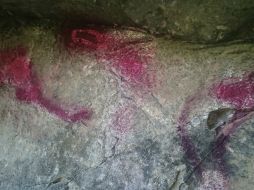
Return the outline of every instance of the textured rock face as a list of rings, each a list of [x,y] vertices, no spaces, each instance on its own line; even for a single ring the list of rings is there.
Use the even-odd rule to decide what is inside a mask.
[[[243,44],[229,43],[216,46],[194,45],[155,38],[133,29],[89,28],[77,28],[58,35],[51,31],[36,27],[29,27],[20,30],[16,35],[10,36],[2,35],[0,71],[1,86],[0,91],[0,189],[32,189],[94,189],[129,189],[133,190],[146,189],[224,189],[253,189],[254,132],[253,123],[253,72],[254,44]],[[92,110],[91,117],[80,116],[77,120],[65,119],[74,106]],[[12,64],[15,60],[25,72],[21,75],[16,69],[12,72]],[[39,82],[41,95],[28,90]],[[46,97],[54,106],[40,103],[40,97]],[[22,47],[26,49],[27,53],[17,53],[14,47]],[[26,92],[21,100],[16,92],[19,88]],[[56,111],[54,105],[65,109],[65,111]],[[32,67],[25,64],[28,59]],[[64,112],[66,117],[60,116]],[[32,76],[36,76],[36,81]]]
[[[27,22],[31,24],[40,19],[45,21],[46,23],[54,21],[58,23],[71,18],[75,18],[84,22],[96,23],[108,25],[125,25],[139,27],[158,35],[166,35],[170,37],[196,42],[206,42],[213,43],[235,39],[240,39],[253,40],[254,28],[254,2],[251,0],[210,0],[206,1],[194,0],[190,1],[180,0],[110,0],[106,1],[102,0],[77,0],[73,1],[67,0],[56,1],[44,0],[29,1],[25,0],[2,0],[0,4],[0,13],[2,22],[1,27],[7,26],[11,23],[23,25]]]

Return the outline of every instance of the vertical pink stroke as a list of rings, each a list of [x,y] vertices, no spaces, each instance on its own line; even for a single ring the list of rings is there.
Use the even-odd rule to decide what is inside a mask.
[[[198,91],[193,95],[188,97],[184,103],[182,110],[178,119],[178,127],[177,125],[178,134],[181,140],[181,144],[188,163],[192,168],[192,172],[188,175],[187,181],[193,173],[197,178],[203,184],[201,189],[203,190],[205,186],[210,187],[208,188],[213,188],[217,186],[215,179],[210,179],[206,177],[207,171],[205,167],[202,162],[202,158],[200,156],[197,152],[197,149],[192,140],[188,132],[187,126],[190,121],[190,114],[196,107],[200,102],[206,94],[206,91]],[[227,177],[226,166],[224,158],[223,158],[226,150],[225,146],[228,141],[228,136],[221,136],[215,140],[212,144],[212,159],[215,165],[215,170],[224,178],[219,186],[218,190],[222,190],[227,189]]]

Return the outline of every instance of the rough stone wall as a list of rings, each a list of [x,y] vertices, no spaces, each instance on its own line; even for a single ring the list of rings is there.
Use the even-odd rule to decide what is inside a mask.
[[[135,190],[204,189],[253,189],[253,163],[254,157],[253,150],[254,142],[252,138],[254,133],[252,114],[253,92],[253,78],[251,74],[254,68],[254,44],[247,43],[230,42],[218,45],[198,45],[156,38],[132,29],[113,28],[87,28],[69,31],[64,35],[39,27],[24,27],[14,34],[10,32],[1,36],[1,51],[0,126],[0,189],[22,190],[59,189],[109,190],[126,189]],[[57,104],[67,112],[74,106],[93,110],[91,118],[80,118],[74,121],[66,119],[56,109]],[[223,89],[228,90],[236,88],[241,90],[248,89],[245,94],[233,93],[229,99],[214,91],[219,84],[224,84]],[[30,64],[27,76],[17,71],[11,72],[7,68],[12,69],[11,62],[22,60],[23,69]],[[27,85],[33,86],[38,84],[33,77],[34,75],[40,82],[39,89],[41,93],[33,93],[33,88],[27,89]],[[53,107],[40,103],[40,97],[46,97],[54,102]],[[26,48],[28,53],[20,55],[12,49],[19,46]],[[6,59],[6,49],[15,53],[11,59]],[[214,110],[217,116],[206,123]],[[18,93],[20,89],[26,92],[21,99]],[[236,107],[232,99],[244,107]],[[223,108],[228,108],[223,111],[216,112]],[[221,142],[220,137],[225,137]]]

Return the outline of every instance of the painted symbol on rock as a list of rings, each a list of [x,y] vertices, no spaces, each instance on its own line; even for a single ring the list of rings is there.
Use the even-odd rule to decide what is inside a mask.
[[[254,72],[251,73],[244,76],[246,77],[240,78],[231,78],[224,80],[218,84],[215,84],[212,89],[212,95],[216,97],[220,102],[224,102],[230,105],[234,111],[233,117],[230,119],[230,123],[225,127],[221,130],[220,135],[230,136],[240,125],[241,124],[252,117],[253,117],[254,113]]]
[[[14,88],[16,94],[16,98],[20,101],[28,103],[33,103],[39,106],[45,108],[49,112],[55,115],[61,119],[68,122],[76,122],[84,120],[90,119],[91,115],[91,111],[85,108],[79,109],[75,108],[72,110],[68,109],[64,109],[61,105],[54,103],[54,101],[47,98],[43,96],[40,82],[37,76],[33,70],[31,61],[27,55],[27,50],[22,47],[16,47],[18,48],[8,49],[0,51],[0,84],[8,85]]]
[[[73,29],[68,31],[66,36],[64,38],[66,47],[71,53],[76,52],[80,53],[87,52],[95,55],[99,63],[105,63],[104,65],[107,70],[116,77],[121,79],[121,85],[123,84],[124,88],[129,88],[131,89],[142,98],[147,93],[151,91],[156,85],[156,73],[152,64],[155,53],[153,41],[151,37],[144,36],[137,37],[121,32],[121,31],[104,28],[93,27],[95,28],[89,28]],[[118,107],[113,115],[112,124],[112,128],[122,134],[126,132],[132,128],[131,121],[135,114],[132,103]]]
[[[217,84],[212,85],[210,95],[222,103],[228,103],[232,108],[217,110],[217,114],[223,111],[228,111],[224,115],[228,115],[227,120],[217,126],[216,131],[217,135],[215,140],[211,144],[211,150],[209,154],[214,165],[214,171],[208,171],[204,168],[202,163],[204,158],[202,159],[197,153],[196,148],[187,132],[187,126],[190,119],[189,116],[192,109],[201,101],[200,97],[205,96],[203,92],[198,92],[186,100],[181,113],[178,119],[178,132],[184,152],[188,162],[193,169],[192,174],[194,173],[203,184],[199,189],[218,189],[220,190],[229,189],[227,164],[224,158],[226,151],[226,146],[229,141],[230,137],[242,123],[254,117],[254,73],[251,73],[242,78],[232,78],[226,79]],[[217,176],[222,176],[219,178],[215,179]],[[211,114],[215,114],[215,110],[214,112]]]
[[[108,67],[111,72],[115,72],[117,76],[121,77],[126,83],[130,84],[134,88],[152,88],[155,84],[155,73],[150,64],[154,56],[154,47],[148,46],[147,44],[152,41],[151,37],[133,37],[119,34],[115,34],[103,28],[85,28],[81,29],[76,29],[69,31],[70,35],[65,38],[65,42],[68,49],[73,51],[80,52],[84,51],[87,52],[94,53],[97,58],[101,63],[106,61],[110,63]]]
[[[232,78],[225,80],[218,84],[217,84],[213,87],[213,91],[217,99],[223,102],[229,103],[237,109],[242,109],[253,108],[254,106],[254,73],[250,73],[246,77],[242,79],[238,78]]]

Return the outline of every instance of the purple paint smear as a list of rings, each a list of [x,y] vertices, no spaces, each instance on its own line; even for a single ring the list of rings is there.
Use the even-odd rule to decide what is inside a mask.
[[[200,95],[201,94],[197,93],[192,96],[188,97],[183,106],[182,110],[178,119],[177,131],[181,141],[181,145],[183,149],[186,159],[189,165],[192,167],[193,171],[191,174],[194,173],[198,179],[203,180],[202,174],[203,174],[205,170],[204,169],[201,163],[202,162],[200,157],[197,152],[197,149],[188,133],[187,125],[188,125],[190,119],[189,116],[192,110],[198,103],[200,99]]]
[[[253,72],[242,78],[232,78],[226,79],[217,84],[212,85],[211,91],[211,95],[218,100],[232,105],[235,110],[235,113],[231,120],[228,123],[228,124],[217,130],[217,136],[215,140],[212,144],[211,153],[211,158],[214,164],[214,168],[219,171],[223,178],[223,187],[220,187],[221,190],[229,188],[227,180],[228,176],[227,168],[227,164],[224,158],[226,151],[226,146],[230,139],[230,137],[242,123],[254,117],[254,72]],[[188,98],[185,103],[182,111],[178,119],[178,132],[181,139],[181,143],[186,156],[189,163],[194,168],[194,172],[198,178],[199,177],[201,181],[206,180],[203,184],[210,184],[210,188],[216,186],[213,181],[214,180],[204,179],[201,174],[205,174],[202,165],[202,161],[199,157],[197,153],[196,148],[192,142],[191,139],[187,133],[186,127],[189,121],[189,117],[191,110],[195,108],[195,105],[199,103],[201,95],[200,93],[196,93],[196,94]]]
[[[235,130],[238,127],[244,122],[249,119],[253,116],[254,108],[254,72],[249,73],[251,74],[246,75],[242,78],[232,78],[226,79],[222,81],[218,84],[213,85],[212,90],[211,88],[212,94],[216,99],[217,99],[222,102],[225,102],[231,105],[232,105],[235,110],[235,113],[228,126],[223,128],[221,132],[219,133],[226,136],[231,135]]]
[[[202,163],[203,160],[202,160],[200,156],[197,152],[197,149],[188,133],[188,129],[186,128],[190,120],[189,116],[191,112],[197,105],[202,99],[201,99],[204,95],[204,91],[199,91],[193,95],[189,97],[188,97],[183,106],[182,110],[178,119],[178,124],[177,128],[178,134],[181,140],[181,145],[183,149],[186,159],[188,163],[192,168],[192,172],[191,171],[188,177],[187,175],[187,180],[188,180],[192,173],[203,183],[210,187],[214,187],[215,186],[214,181],[209,179],[209,181],[207,180],[205,176],[206,174],[206,170]],[[217,138],[212,144],[212,158],[214,165],[214,169],[218,170],[225,179],[226,179],[226,166],[225,162],[223,158],[226,150],[225,146],[228,139],[228,138],[224,136],[220,136],[220,138]],[[217,190],[224,190],[224,188],[220,189]],[[227,184],[226,181],[225,184]]]
[[[200,164],[201,160],[199,154],[198,156],[196,148],[191,139],[191,138],[188,133],[186,128],[188,124],[189,120],[189,114],[190,114],[193,107],[194,105],[198,103],[200,95],[200,92],[199,92],[194,95],[188,98],[187,99],[184,104],[183,107],[183,108],[177,121],[178,121],[177,131],[181,141],[181,145],[185,154],[187,161],[193,169],[194,167],[195,169],[195,174],[200,178],[202,178],[203,169],[201,165]]]
[[[90,119],[92,112],[89,110],[84,108],[77,110],[66,110],[61,106],[55,103],[51,100],[43,96],[41,87],[40,82],[38,78],[32,69],[32,65],[30,59],[28,58],[26,49],[22,47],[16,47],[18,48],[4,50],[0,51],[0,84],[10,85],[15,88],[16,98],[21,101],[28,103],[33,103],[38,105],[44,108],[49,112],[55,115],[61,119],[68,122],[76,122]]]

